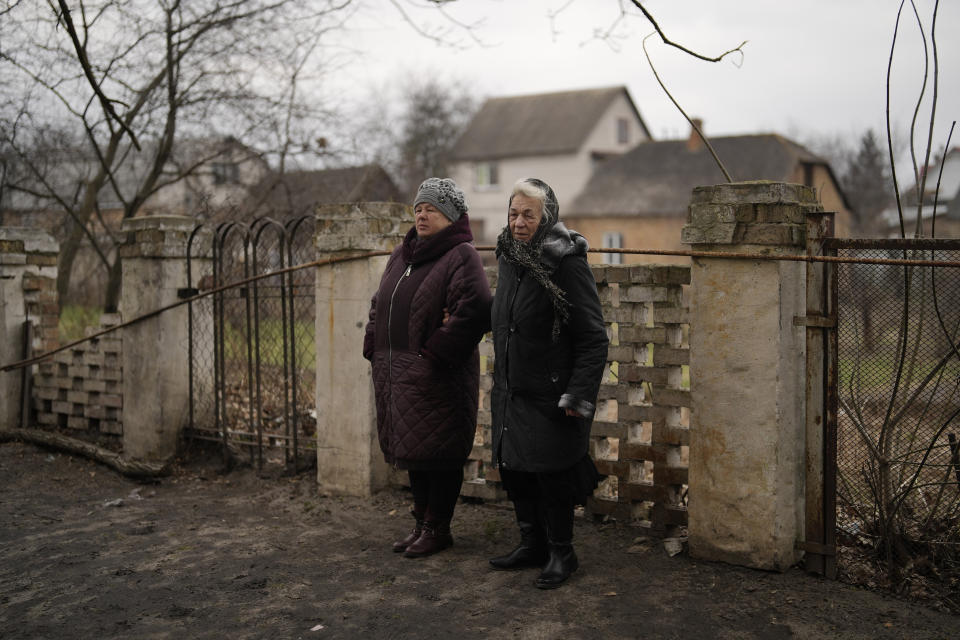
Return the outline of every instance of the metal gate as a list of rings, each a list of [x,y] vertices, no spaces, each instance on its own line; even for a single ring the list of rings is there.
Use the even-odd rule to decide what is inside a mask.
[[[960,511],[960,449],[957,444],[960,417],[960,267],[933,264],[960,261],[960,240],[850,240],[832,239],[825,244],[830,253],[859,261],[831,265],[826,286],[836,292],[836,326],[833,354],[832,388],[837,408],[835,438],[835,450],[825,457],[827,473],[832,463],[836,476],[836,545],[842,549],[854,545],[874,546],[888,562],[900,554],[930,553],[930,546],[959,538],[956,528]],[[895,264],[889,260],[909,260],[914,264]]]
[[[202,237],[200,225],[194,230],[188,251],[188,295],[204,289],[224,289],[189,305],[190,365],[190,423],[186,437],[221,442],[226,459],[245,454],[261,471],[265,465],[282,465],[293,473],[315,465],[315,336],[314,269],[303,269],[257,279],[261,275],[313,260],[314,216],[305,216],[282,223],[263,216],[250,223],[226,222],[212,230],[212,274],[195,274],[194,244]]]

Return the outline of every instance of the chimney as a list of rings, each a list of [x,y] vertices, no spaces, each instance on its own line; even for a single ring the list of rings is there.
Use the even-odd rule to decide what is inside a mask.
[[[693,124],[690,131],[686,146],[688,151],[692,153],[700,150],[703,146],[703,142],[696,130],[703,131],[703,120],[700,118],[692,118],[691,120]]]

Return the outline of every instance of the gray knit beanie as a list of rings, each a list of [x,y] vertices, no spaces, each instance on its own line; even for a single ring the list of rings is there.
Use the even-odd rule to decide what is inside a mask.
[[[421,203],[428,203],[434,206],[452,221],[456,221],[468,210],[463,192],[452,179],[431,177],[423,181],[419,188],[414,201],[414,207]]]

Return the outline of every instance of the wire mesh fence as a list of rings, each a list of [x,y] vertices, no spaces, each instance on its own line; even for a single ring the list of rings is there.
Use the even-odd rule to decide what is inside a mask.
[[[900,540],[958,539],[960,508],[960,461],[957,442],[960,425],[960,268],[852,263],[838,265],[838,329],[837,521],[839,533],[879,546],[894,531]],[[960,242],[931,241],[924,244],[889,241],[838,249],[838,257],[878,259],[914,259],[952,261],[960,260]]]

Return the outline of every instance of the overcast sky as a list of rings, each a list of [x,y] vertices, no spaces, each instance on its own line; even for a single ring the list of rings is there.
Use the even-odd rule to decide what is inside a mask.
[[[703,118],[708,135],[777,132],[802,140],[817,136],[857,135],[869,126],[884,131],[886,71],[899,0],[648,0],[645,4],[670,39],[712,57],[746,42],[742,61],[735,54],[718,63],[699,61],[652,38],[647,45],[661,78],[691,116]],[[686,137],[689,127],[655,81],[640,44],[653,27],[625,0],[461,0],[447,5],[447,12],[462,23],[476,24],[471,33],[486,45],[481,47],[431,9],[415,9],[423,0],[398,0],[414,21],[431,29],[449,29],[446,38],[460,46],[443,46],[420,35],[404,23],[391,0],[370,0],[350,22],[349,44],[360,55],[331,80],[346,96],[385,86],[390,78],[422,73],[466,81],[481,96],[512,95],[625,84],[654,138]],[[937,25],[940,79],[935,148],[943,144],[951,121],[960,117],[960,1],[940,2]],[[891,112],[899,135],[905,136],[922,81],[923,55],[917,22],[908,4],[902,16],[895,60]],[[619,16],[622,3],[633,15],[616,27],[608,43],[593,38],[594,30],[606,30]],[[932,0],[916,1],[929,40]],[[929,123],[929,106],[926,102],[920,122]],[[956,132],[951,146],[960,145],[960,132]],[[547,14],[563,8],[552,21]]]

